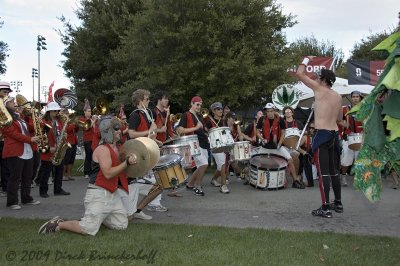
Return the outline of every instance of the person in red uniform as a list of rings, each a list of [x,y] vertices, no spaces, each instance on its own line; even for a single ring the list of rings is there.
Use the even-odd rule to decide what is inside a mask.
[[[81,130],[83,130],[83,141],[85,153],[84,170],[84,177],[89,179],[89,175],[91,171],[91,163],[93,150],[92,149],[92,142],[94,133],[94,126],[96,122],[97,118],[97,116],[92,117],[90,104],[89,103],[88,99],[85,99],[85,104],[83,109],[84,115],[84,116],[80,118],[80,122],[87,123],[91,126]]]
[[[26,122],[21,118],[18,112],[16,112],[16,104],[13,97],[9,97],[5,103],[7,109],[13,119],[11,124],[3,128],[2,131],[4,139],[4,143],[2,159],[5,160],[9,170],[9,177],[7,185],[7,207],[13,210],[21,209],[18,197],[18,187],[21,182],[21,200],[22,204],[38,205],[41,202],[34,200],[30,194],[32,178],[33,162],[33,153],[31,145],[39,140],[39,137],[31,137],[28,130]]]
[[[137,159],[135,155],[128,155],[124,161],[120,162],[119,157],[119,150],[117,144],[120,137],[120,125],[117,119],[112,119],[108,115],[101,120],[99,127],[101,135],[100,145],[94,150],[92,160],[93,166],[93,170],[90,176],[89,182],[84,201],[85,205],[85,212],[84,216],[81,220],[65,221],[58,216],[53,218],[42,225],[39,230],[39,234],[53,233],[60,230],[64,230],[80,234],[95,236],[100,228],[102,224],[111,229],[122,230],[126,229],[128,225],[128,219],[126,211],[121,199],[120,192],[128,193],[128,183],[126,175],[123,171],[130,165],[135,164]]]
[[[70,121],[66,128],[67,136],[67,140],[70,145],[67,149],[65,155],[63,163],[64,163],[64,170],[63,181],[66,181],[75,180],[72,176],[72,170],[75,160],[77,150],[77,146],[78,142],[77,132],[79,129],[77,125],[74,121]],[[64,113],[65,115],[69,115],[69,111],[67,109]]]

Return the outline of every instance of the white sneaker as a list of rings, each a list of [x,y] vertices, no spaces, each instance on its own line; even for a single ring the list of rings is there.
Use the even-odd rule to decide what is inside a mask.
[[[135,213],[133,214],[134,218],[145,220],[151,220],[152,218],[152,216],[146,214],[142,211],[138,213]]]
[[[85,175],[84,178],[88,179],[89,177],[89,175]]]
[[[164,205],[163,207],[160,203],[160,205],[148,205],[147,210],[151,211],[160,212],[166,212],[168,210]]]
[[[9,206],[10,209],[13,210],[17,210],[21,209],[21,206],[17,204]]]
[[[220,192],[225,193],[225,194],[230,192],[227,186],[228,185],[222,185],[220,189]]]
[[[212,179],[211,182],[212,185],[216,187],[220,187],[221,185],[216,179]]]
[[[36,200],[32,200],[31,202],[25,203],[23,204],[30,205],[39,205],[40,203],[40,201]]]

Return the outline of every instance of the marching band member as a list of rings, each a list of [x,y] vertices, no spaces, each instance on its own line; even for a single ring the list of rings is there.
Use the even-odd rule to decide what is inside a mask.
[[[84,116],[79,119],[83,123],[90,123],[90,127],[86,129],[82,129],[83,133],[83,141],[85,153],[84,170],[84,177],[89,179],[89,175],[91,171],[91,164],[93,149],[92,151],[93,129],[95,122],[95,116],[92,117],[90,104],[89,103],[88,99],[85,98],[85,103],[83,108]]]
[[[170,114],[169,99],[168,94],[162,91],[160,91],[155,94],[155,98],[156,106],[153,111],[154,111],[155,115],[155,122],[157,126],[157,134],[156,139],[160,141],[160,142],[164,142],[168,139],[174,138],[174,134],[171,121],[170,120]]]
[[[293,183],[293,187],[302,189],[306,187],[305,186],[302,180],[302,178],[299,178],[298,174],[299,166],[299,152],[295,150],[295,147],[286,147],[285,142],[284,144],[285,134],[285,130],[288,129],[293,128],[297,128],[298,130],[302,130],[303,128],[303,124],[299,121],[294,119],[293,114],[294,116],[294,109],[289,106],[285,106],[282,111],[284,115],[284,119],[281,119],[280,122],[281,134],[280,139],[278,143],[278,149],[281,148],[281,147],[283,143],[283,148],[287,150],[291,156],[294,164],[295,172],[296,173],[293,177],[294,181]]]
[[[243,138],[251,143],[252,146],[258,146],[259,144],[257,136],[257,124],[260,118],[263,117],[263,113],[260,109],[259,111],[257,111],[254,117],[254,119],[246,128],[243,133]]]
[[[57,145],[60,141],[63,136],[61,135],[63,126],[64,124],[60,118],[59,113],[61,109],[59,105],[55,102],[48,102],[46,112],[43,118],[44,122],[52,126],[52,129],[45,128],[49,144],[50,150],[45,153],[41,153],[41,165],[39,169],[38,178],[40,181],[40,187],[39,191],[41,197],[45,198],[49,198],[48,191],[48,180],[53,167],[54,167],[54,195],[70,195],[70,193],[63,190],[62,187],[63,171],[64,167],[63,162],[57,166],[53,165],[52,158],[56,150]]]
[[[119,150],[117,144],[120,137],[120,126],[118,121],[107,116],[101,120],[99,127],[101,138],[100,145],[94,150],[92,160],[93,170],[90,175],[89,182],[84,201],[85,211],[84,217],[79,221],[65,221],[57,216],[48,221],[41,226],[38,233],[43,234],[53,233],[60,230],[64,230],[84,235],[96,235],[102,224],[111,229],[120,230],[126,229],[128,225],[128,219],[126,211],[122,201],[121,195],[128,195],[128,182],[124,171],[129,165],[136,164],[136,156],[130,155],[122,162],[119,161]]]
[[[9,126],[5,126],[2,130],[4,138],[4,145],[2,157],[6,162],[9,171],[9,175],[7,185],[7,207],[13,210],[21,209],[21,207],[18,203],[18,190],[19,182],[21,182],[21,200],[22,204],[36,205],[41,203],[38,201],[33,199],[30,194],[32,178],[33,162],[33,153],[31,145],[39,140],[38,136],[32,137],[30,136],[26,122],[22,119],[16,109],[16,104],[13,97],[9,97],[5,102],[5,105],[13,120]]]
[[[284,123],[278,113],[275,112],[275,106],[271,103],[267,103],[264,108],[266,111],[266,115],[260,119],[257,125],[257,137],[261,140],[262,146],[260,153],[267,153],[276,154],[281,156],[285,158],[288,162],[289,171],[292,176],[293,180],[293,188],[303,189],[304,185],[299,181],[293,160],[290,154],[287,149],[282,148],[281,146],[277,146],[281,134],[282,134],[280,126]]]
[[[0,195],[2,196],[6,196],[7,194],[7,179],[9,175],[9,172],[6,164],[6,160],[2,160],[0,156],[1,166],[0,177],[1,188]],[[8,82],[0,81],[0,100],[2,100],[12,92],[10,85]],[[0,151],[1,151],[0,155],[2,154],[2,152],[4,144],[4,140],[0,129]]]
[[[204,123],[203,119],[201,115],[197,115],[200,111],[203,102],[201,96],[194,96],[191,100],[190,110],[184,114],[183,114],[178,126],[177,131],[178,135],[189,135],[196,134],[198,137],[201,153],[199,156],[195,156],[194,159],[197,168],[194,172],[191,179],[186,186],[189,189],[193,189],[195,195],[204,196],[205,194],[202,189],[202,181],[206,170],[208,166],[208,150],[210,147],[208,138],[205,132],[203,127]]]
[[[140,137],[149,137],[156,141],[156,136],[158,131],[157,126],[154,122],[153,118],[153,114],[148,107],[150,100],[150,93],[148,90],[138,89],[132,93],[132,105],[137,108],[131,113],[129,120],[129,128],[128,133],[130,138],[132,139]],[[166,212],[168,209],[161,204],[161,195],[162,191],[159,186],[155,185],[156,181],[153,171],[150,170],[147,175],[140,179],[132,179],[128,177],[129,183],[129,191],[136,191],[133,206],[136,210],[136,204],[139,196],[137,192],[147,195],[142,201],[142,204],[139,203],[136,211],[133,215],[134,218],[149,220],[153,218],[149,215],[145,214],[141,209],[148,204],[143,204],[150,197],[154,198],[148,205],[148,210],[153,211]],[[154,193],[149,194],[150,191]]]
[[[129,136],[128,134],[129,126],[128,128],[127,118],[124,111],[124,105],[122,104],[121,103],[120,110],[118,117],[121,121],[121,136],[120,143],[122,144],[126,142]]]
[[[300,146],[298,150],[301,154],[300,159],[300,166],[299,173],[302,174],[302,170],[304,169],[307,181],[307,187],[312,187],[314,186],[312,169],[313,163],[311,146],[312,144],[312,139],[314,132],[315,129],[314,122],[310,122],[308,129],[303,137],[302,143],[303,143],[301,147]]]
[[[68,124],[66,129],[67,135],[67,141],[71,146],[67,148],[64,158],[63,162],[64,164],[64,174],[63,181],[71,181],[75,180],[72,176],[72,170],[76,155],[77,149],[77,145],[78,141],[77,132],[79,129],[77,125],[74,121],[73,121]],[[69,112],[66,108],[63,113],[68,116]]]
[[[342,147],[341,162],[341,186],[347,186],[347,170],[353,163],[357,158],[359,152],[353,150],[349,148],[348,137],[350,134],[357,133],[362,133],[363,130],[362,125],[362,121],[355,120],[355,115],[346,115],[349,110],[353,107],[359,103],[363,98],[361,92],[357,91],[354,91],[350,93],[351,99],[351,105],[343,107],[343,113],[344,117],[342,119],[346,121],[343,136]]]
[[[226,154],[223,152],[220,153],[212,152],[212,154],[216,162],[217,168],[211,180],[211,184],[217,187],[220,187],[220,192],[225,194],[231,192],[227,186],[226,181],[227,177],[226,160]],[[205,127],[208,131],[213,128],[220,127],[226,127],[225,121],[223,118],[223,108],[221,102],[216,102],[210,105],[210,109],[212,112],[213,117],[210,117],[205,123]],[[217,180],[220,175],[221,177],[221,184],[219,184]]]
[[[245,135],[241,132],[240,123],[235,123],[236,121],[236,116],[234,112],[228,112],[225,117],[227,125],[230,128],[232,136],[235,142],[239,141],[243,141]],[[239,180],[243,179],[240,177],[241,171],[240,169],[237,161],[234,161],[230,163],[230,164],[238,180]],[[227,157],[227,161],[229,161],[230,154],[228,154]]]

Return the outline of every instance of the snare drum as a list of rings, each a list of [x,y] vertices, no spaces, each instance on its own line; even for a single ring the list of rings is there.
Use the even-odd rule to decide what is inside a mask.
[[[213,128],[209,130],[209,136],[211,151],[214,153],[229,152],[234,143],[233,137],[232,137],[230,128],[228,127],[216,127],[218,128]]]
[[[252,157],[250,161],[250,184],[258,188],[262,188],[267,189],[284,187],[285,181],[286,168],[288,163],[286,159],[278,155],[272,154],[259,154]]]
[[[182,165],[185,169],[193,168],[192,167],[192,162],[191,149],[190,144],[181,144],[177,145],[168,145],[162,146],[160,150],[161,154],[161,155],[174,154],[178,154],[183,158]]]
[[[179,186],[180,184],[184,183],[187,177],[186,173],[184,169],[181,165],[182,157],[177,154],[167,154],[169,155],[164,155],[160,157],[160,159],[155,167],[153,168],[157,183],[164,189],[174,188]]]
[[[183,136],[174,140],[174,144],[178,145],[181,144],[189,144],[190,146],[191,156],[195,157],[201,155],[201,149],[199,145],[198,135],[190,135],[188,136]]]
[[[230,157],[231,161],[246,161],[250,159],[251,147],[250,142],[248,141],[238,141],[240,142],[235,142],[230,151]]]
[[[283,143],[284,146],[288,148],[294,149],[296,146],[301,134],[300,130],[297,128],[288,128],[286,129],[285,130],[285,137]]]
[[[349,135],[348,136],[348,145],[349,149],[356,151],[359,151],[361,147],[362,139],[363,136],[362,133],[353,133]]]

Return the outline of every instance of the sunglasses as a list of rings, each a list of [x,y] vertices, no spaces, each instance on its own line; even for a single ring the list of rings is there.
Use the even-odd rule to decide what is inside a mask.
[[[222,108],[216,108],[213,110],[222,110]]]
[[[202,103],[196,103],[196,106],[202,106]]]
[[[309,129],[315,129],[315,127],[309,127]]]

